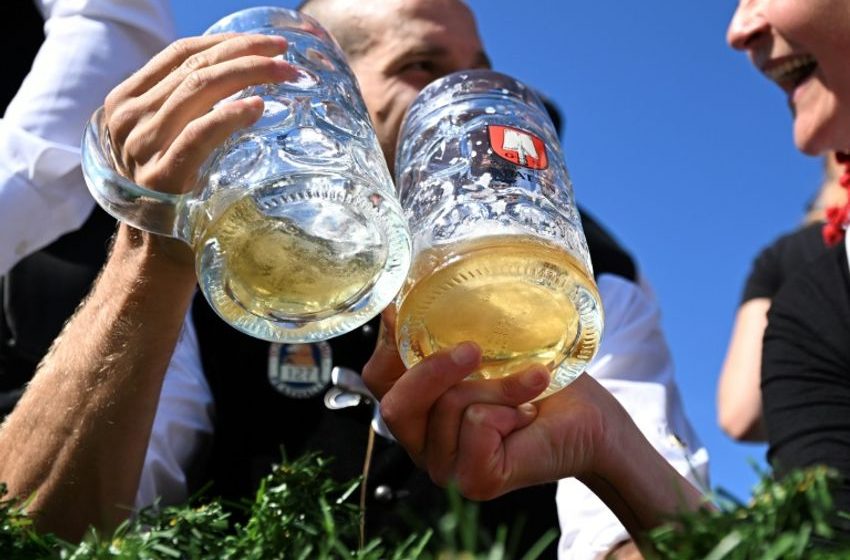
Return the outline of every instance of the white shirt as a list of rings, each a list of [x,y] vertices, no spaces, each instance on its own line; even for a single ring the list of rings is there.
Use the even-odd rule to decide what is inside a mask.
[[[629,413],[648,440],[678,471],[699,488],[705,490],[708,486],[708,454],[687,420],[674,378],[674,366],[660,325],[660,311],[654,295],[646,283],[636,284],[612,275],[601,275],[597,283],[605,311],[606,325],[600,349],[587,371],[613,394]],[[559,560],[595,559],[619,542],[629,539],[628,532],[601,500],[575,478],[559,480],[556,498],[561,528]]]
[[[37,3],[45,19],[45,39],[29,73],[0,121],[0,274],[4,274],[20,259],[47,245],[65,233],[79,228],[91,212],[94,203],[86,188],[80,168],[80,145],[84,126],[110,90],[146,62],[174,38],[175,32],[168,0],[44,0]]]
[[[688,422],[673,378],[672,360],[661,331],[659,310],[654,296],[647,286],[633,283],[614,275],[604,274],[597,281],[606,315],[605,330],[599,352],[588,371],[614,394],[631,414],[651,443],[681,472],[693,480],[705,484],[708,456]],[[158,495],[164,505],[185,500],[187,494],[185,476],[196,451],[212,434],[213,399],[202,369],[200,354],[190,311],[166,375],[136,500],[137,507],[151,504]],[[573,478],[559,482],[557,501],[562,533],[559,549],[560,558],[592,558],[628,536],[622,525],[599,499]]]

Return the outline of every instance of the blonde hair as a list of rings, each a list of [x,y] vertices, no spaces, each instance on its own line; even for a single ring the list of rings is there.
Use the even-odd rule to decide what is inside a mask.
[[[824,220],[826,209],[833,206],[843,206],[847,201],[847,192],[838,182],[842,172],[841,168],[832,155],[824,156],[824,179],[815,198],[811,204],[804,218],[804,224],[809,224],[815,222]]]

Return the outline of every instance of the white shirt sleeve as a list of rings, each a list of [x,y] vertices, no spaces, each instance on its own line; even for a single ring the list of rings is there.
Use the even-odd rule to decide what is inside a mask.
[[[659,309],[653,293],[646,283],[633,283],[616,276],[602,274],[597,282],[605,311],[606,326],[598,354],[587,371],[613,394],[630,414],[647,439],[677,470],[696,486],[704,491],[707,487],[708,454],[687,420],[675,381],[672,359],[661,329]],[[583,484],[572,478],[559,481],[556,499],[561,529],[559,560],[595,559],[616,544],[629,538],[628,533],[612,512]]]
[[[135,502],[136,510],[153,503],[158,497],[163,505],[182,503],[188,498],[186,473],[191,472],[197,458],[203,456],[205,448],[210,445],[213,431],[213,397],[203,372],[197,337],[192,321],[190,309],[186,317],[181,334],[166,373],[146,455]]]
[[[80,227],[90,213],[94,203],[86,188],[80,168],[80,144],[85,124],[110,90],[146,62],[174,38],[175,32],[168,0],[52,0],[39,3],[45,20],[45,38],[31,69],[0,121],[0,274],[4,274],[21,258],[45,246],[62,235]]]

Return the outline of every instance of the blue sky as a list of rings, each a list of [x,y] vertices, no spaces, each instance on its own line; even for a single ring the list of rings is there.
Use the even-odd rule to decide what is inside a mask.
[[[783,94],[752,69],[745,57],[725,46],[725,29],[736,3],[732,0],[709,2],[527,2],[520,4],[505,0],[474,0],[469,2],[477,17],[481,36],[496,68],[537,87],[556,101],[567,117],[563,148],[579,202],[604,222],[638,260],[661,300],[666,333],[677,365],[678,379],[691,420],[712,455],[712,482],[745,499],[757,478],[748,460],[763,462],[764,446],[733,444],[715,425],[716,382],[742,286],[752,256],[777,235],[799,224],[805,204],[820,183],[821,162],[798,154],[791,141],[791,121]],[[251,4],[237,0],[209,0],[203,3],[176,1],[174,7],[180,35],[199,34],[219,17]],[[296,2],[280,3],[291,8]]]

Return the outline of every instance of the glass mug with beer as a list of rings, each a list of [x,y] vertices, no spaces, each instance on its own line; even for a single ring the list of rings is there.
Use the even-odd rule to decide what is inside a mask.
[[[181,239],[194,248],[199,286],[214,310],[237,329],[256,337],[279,342],[308,342],[337,336],[364,324],[391,302],[404,280],[410,261],[410,236],[383,156],[356,81],[341,51],[329,34],[311,17],[287,9],[264,7],[240,11],[217,22],[206,33],[245,32],[283,35],[288,40],[288,51],[281,56],[297,69],[297,78],[286,82],[250,87],[234,97],[262,96],[266,108],[258,122],[235,134],[204,163],[196,190],[182,195],[161,194],[135,184],[115,173],[101,108],[91,119],[83,140],[83,171],[94,198],[114,217],[144,230]]]
[[[511,77],[488,70],[470,70],[449,75],[427,86],[411,105],[403,123],[397,152],[396,185],[412,233],[414,258],[410,274],[397,299],[396,335],[402,360],[409,367],[435,351],[469,340],[477,342],[483,349],[483,364],[478,374],[486,378],[507,375],[537,362],[549,367],[552,379],[542,398],[567,385],[584,370],[597,351],[603,327],[603,309],[593,277],[589,253],[556,133],[537,94]]]

